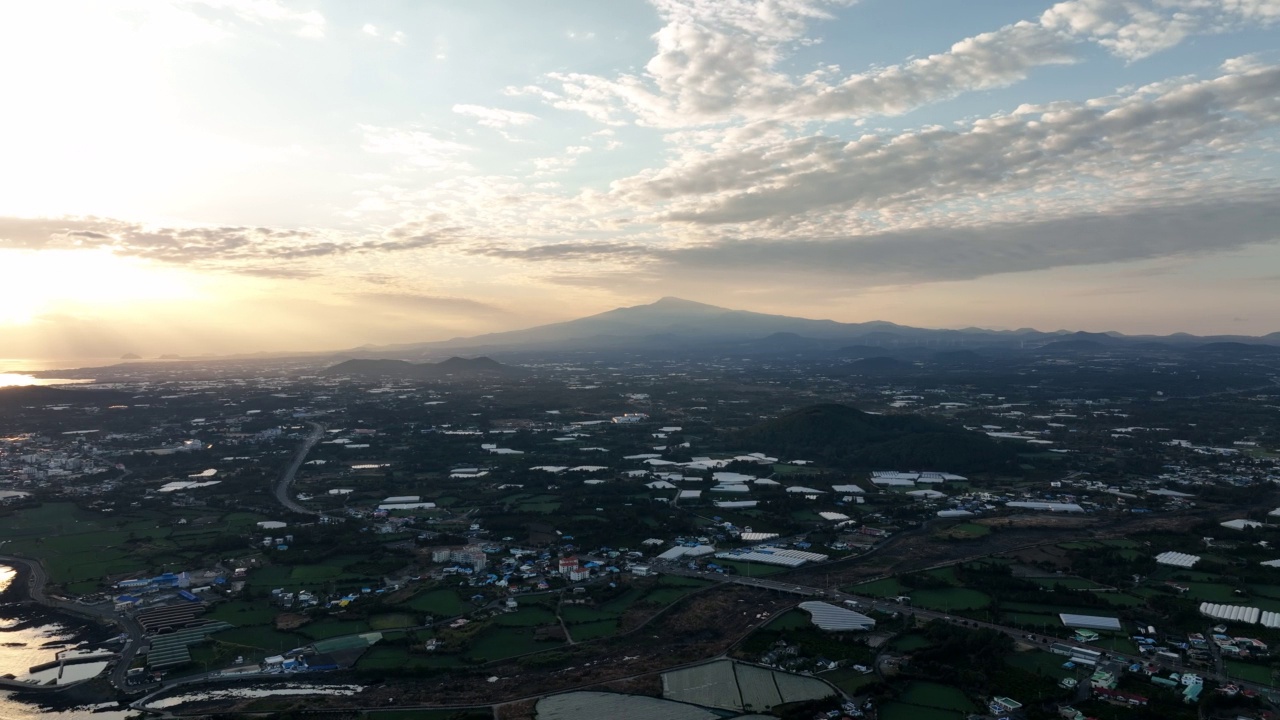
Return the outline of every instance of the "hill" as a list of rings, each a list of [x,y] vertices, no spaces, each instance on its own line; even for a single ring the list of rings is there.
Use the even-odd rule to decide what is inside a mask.
[[[1012,449],[980,433],[959,429],[915,415],[872,415],[845,405],[823,404],[803,408],[739,432],[734,439],[740,445],[791,458],[805,458],[847,469],[906,469],[969,472],[1007,469],[1014,461],[1016,454]]]
[[[452,357],[440,363],[413,363],[401,360],[373,359],[350,359],[325,369],[322,374],[369,378],[424,379],[498,377],[517,376],[525,373],[522,369],[497,362],[487,357],[468,358]]]

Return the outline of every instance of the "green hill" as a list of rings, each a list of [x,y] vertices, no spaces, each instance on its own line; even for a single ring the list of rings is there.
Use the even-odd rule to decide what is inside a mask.
[[[908,415],[874,415],[840,404],[821,404],[798,410],[739,432],[733,440],[742,446],[789,458],[803,458],[847,469],[905,469],[965,472],[1002,470],[1011,468],[1016,457],[1014,450],[983,434],[956,428],[918,416]]]

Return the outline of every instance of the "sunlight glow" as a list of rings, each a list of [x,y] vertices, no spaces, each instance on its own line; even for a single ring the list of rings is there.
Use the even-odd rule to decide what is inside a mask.
[[[195,278],[184,271],[157,266],[144,260],[118,257],[108,250],[0,250],[0,267],[5,268],[5,281],[0,286],[0,325],[17,325],[29,323],[42,314],[88,307],[98,310],[140,302],[191,299],[199,296]]]

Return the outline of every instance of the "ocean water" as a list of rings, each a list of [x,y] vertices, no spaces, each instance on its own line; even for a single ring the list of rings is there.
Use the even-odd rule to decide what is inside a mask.
[[[102,367],[119,364],[126,362],[118,358],[42,359],[20,358],[0,358],[0,373],[24,373],[74,369]]]
[[[11,568],[0,564],[0,599],[5,599],[0,605],[0,674],[11,674],[18,678],[29,675],[29,667],[57,659],[58,652],[77,645],[86,633],[87,627],[46,619],[41,609],[11,601],[9,590],[19,575]],[[123,711],[93,712],[87,707],[63,710],[53,710],[39,705],[40,695],[26,694],[23,700],[18,700],[13,692],[0,690],[0,717],[4,720],[34,720],[48,718],[52,720],[123,720],[140,716],[135,713]],[[86,672],[89,667],[73,667],[73,673]]]

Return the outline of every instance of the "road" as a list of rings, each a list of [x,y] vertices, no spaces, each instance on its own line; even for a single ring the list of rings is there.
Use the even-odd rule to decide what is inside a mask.
[[[735,576],[715,578],[724,582],[739,584],[815,598],[819,597],[837,604],[847,601],[857,602],[860,610],[875,610],[886,613],[909,613],[922,620],[939,620],[963,624],[969,627],[993,630],[1025,643],[1030,638],[1036,638],[1033,642],[1044,649],[1055,643],[1097,652],[1099,648],[1071,640],[1039,633],[1030,633],[1023,629],[1000,625],[984,621],[953,617],[947,613],[887,602],[882,599],[859,596],[835,590],[829,590],[773,580]],[[1208,680],[1213,680],[1224,685],[1230,683],[1271,696],[1275,689],[1267,686],[1227,677],[1220,669],[1210,670],[1199,669],[1195,673]],[[1122,660],[1127,664],[1154,664],[1169,672],[1183,673],[1189,669],[1182,663],[1172,664],[1141,656],[1136,656],[1110,651],[1103,651],[1108,658]]]
[[[311,422],[312,430],[297,451],[291,463],[282,475],[276,481],[273,490],[278,502],[287,509],[295,513],[311,515],[320,515],[317,511],[309,509],[301,505],[289,495],[289,490],[297,473],[311,450],[322,438],[325,430],[324,426],[318,423]]]

